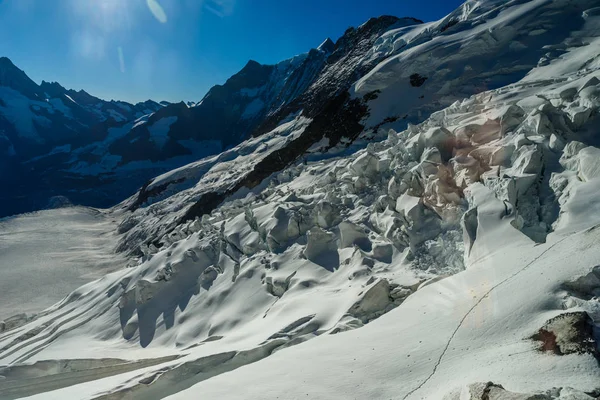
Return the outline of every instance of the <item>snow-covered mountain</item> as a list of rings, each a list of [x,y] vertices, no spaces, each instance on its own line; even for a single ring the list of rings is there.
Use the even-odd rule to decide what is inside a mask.
[[[99,177],[87,180],[66,171],[80,159],[85,159],[92,165],[111,155],[84,151],[91,146],[96,146],[110,136],[111,130],[136,119],[155,112],[164,107],[152,101],[148,101],[134,105],[119,101],[105,101],[90,95],[84,91],[67,90],[58,83],[43,82],[39,86],[30,79],[7,58],[1,57],[0,65],[0,183],[4,189],[0,195],[0,216],[38,209],[46,206],[50,197],[58,195],[70,195],[98,183]],[[75,201],[85,201],[86,195],[80,195]],[[97,201],[102,205],[101,188]]]
[[[11,294],[0,323],[0,394],[1,398],[62,399],[330,398],[409,399],[537,399],[590,400],[600,397],[600,201],[600,9],[596,0],[470,0],[444,19],[430,23],[391,17],[376,18],[346,32],[335,44],[329,41],[306,54],[270,67],[251,62],[224,85],[212,89],[198,105],[162,108],[123,135],[159,124],[189,112],[190,120],[209,111],[223,121],[211,121],[211,132],[222,132],[230,148],[150,179],[136,194],[109,210],[66,208],[0,221],[0,231],[9,238],[0,250],[0,276],[14,277],[0,291]],[[18,235],[47,230],[57,219],[66,223],[59,236],[36,236],[33,246],[52,249],[46,264],[56,270],[73,291],[30,301],[31,286],[48,294],[49,279]],[[79,260],[77,276],[68,275],[74,259]],[[71,249],[56,250],[62,243],[74,243]],[[92,269],[87,285],[76,288]],[[192,132],[186,140],[202,140]],[[19,273],[7,274],[18,263]]]
[[[47,207],[48,199],[57,196],[65,196],[75,203],[96,206],[110,206],[129,196],[153,176],[231,147],[246,139],[265,118],[296,99],[316,79],[332,49],[333,43],[327,40],[318,48],[275,65],[264,65],[251,61],[224,84],[213,87],[200,102],[187,104],[149,101],[134,105],[119,101],[104,101],[81,91],[67,90],[57,83],[42,82],[39,86],[6,58],[0,58],[0,150],[4,158],[0,168],[0,183],[13,189],[0,197],[0,216]]]
[[[0,61],[0,93],[2,101],[2,110],[0,114],[2,121],[2,127],[5,138],[11,142],[14,154],[24,159],[45,155],[49,149],[66,144],[76,146],[85,145],[100,138],[93,135],[102,132],[89,132],[89,129],[103,122],[115,124],[135,119],[154,112],[163,107],[157,103],[150,101],[134,105],[118,101],[105,101],[90,95],[84,91],[67,90],[58,83],[51,83],[43,81],[39,86],[5,56]]]

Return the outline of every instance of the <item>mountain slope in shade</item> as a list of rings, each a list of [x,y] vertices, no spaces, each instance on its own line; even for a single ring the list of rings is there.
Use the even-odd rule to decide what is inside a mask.
[[[2,185],[14,185],[14,190],[1,197],[2,215],[44,207],[48,199],[55,195],[64,195],[76,203],[99,206],[109,206],[126,197],[155,175],[233,146],[245,139],[268,117],[295,101],[318,77],[334,46],[326,40],[321,47],[275,65],[264,65],[251,61],[224,84],[213,87],[199,103],[191,104],[148,101],[134,105],[117,101],[102,101],[82,91],[67,90],[57,83],[42,82],[39,87],[5,57],[2,63],[3,78],[0,82],[0,149],[8,157],[2,171],[17,168],[12,180],[7,173],[2,173]],[[30,199],[24,205],[23,198]]]
[[[424,25],[382,16],[344,34],[307,90],[267,115],[251,137],[225,151],[159,175],[118,206],[102,212],[98,228],[113,220],[114,230],[107,233],[106,255],[123,267],[75,290],[61,301],[34,315],[17,315],[0,323],[0,397],[99,399],[293,398],[503,399],[592,400],[600,395],[600,272],[598,266],[600,230],[600,142],[598,129],[600,114],[600,12],[594,0],[512,1],[470,1],[441,21]],[[167,114],[157,120],[146,119],[148,134],[160,141],[157,124],[176,123]],[[478,59],[473,52],[483,42],[503,57]],[[26,282],[15,280],[17,298],[10,304],[27,304]],[[5,231],[16,235],[20,216]],[[8,249],[13,263],[30,268]],[[82,209],[69,209],[68,219],[76,218]],[[74,249],[96,256],[98,249]],[[440,56],[430,61],[428,51]]]

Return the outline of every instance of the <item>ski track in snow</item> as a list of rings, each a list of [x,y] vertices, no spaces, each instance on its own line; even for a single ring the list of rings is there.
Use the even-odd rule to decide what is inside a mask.
[[[522,268],[498,283],[491,288],[482,296],[476,302],[461,319],[449,339],[437,361],[430,375],[416,387],[406,394],[402,399],[405,400],[420,390],[435,374],[453,340],[455,336],[463,325],[463,324],[469,316],[479,305],[486,298],[496,289],[517,276],[539,260],[553,248],[569,238],[569,234],[551,245],[545,250]]]

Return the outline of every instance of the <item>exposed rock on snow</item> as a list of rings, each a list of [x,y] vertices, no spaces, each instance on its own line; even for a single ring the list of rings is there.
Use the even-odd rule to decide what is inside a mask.
[[[423,85],[427,79],[427,77],[424,77],[420,75],[417,73],[410,75],[410,82],[413,87],[419,87]]]
[[[546,322],[542,328],[536,334],[532,336],[533,340],[542,342],[540,346],[540,350],[553,352],[557,355],[580,354],[588,353],[593,355],[600,360],[600,354],[598,348],[598,344],[595,340],[594,336],[594,322],[586,312],[573,312],[560,315]]]
[[[591,400],[595,398],[590,395],[570,388],[559,388],[551,390],[545,393],[529,394],[525,394],[512,392],[505,389],[501,385],[490,382],[486,383],[478,383],[467,386],[462,391],[449,394],[444,397],[444,400],[550,400],[554,399],[585,400]]]

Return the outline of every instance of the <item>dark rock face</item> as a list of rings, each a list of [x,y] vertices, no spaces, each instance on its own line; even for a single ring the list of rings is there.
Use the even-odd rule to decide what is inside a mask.
[[[358,135],[364,127],[359,122],[367,111],[366,106],[357,100],[349,101],[349,93],[343,93],[332,100],[319,115],[315,117],[311,123],[298,138],[294,140],[288,145],[270,154],[262,160],[240,181],[230,189],[219,193],[211,192],[205,194],[191,206],[179,222],[183,223],[209,213],[228,197],[242,188],[254,188],[270,175],[285,168],[304,154],[312,144],[326,137],[333,141],[338,141],[344,133],[354,136]]]
[[[330,39],[332,38],[328,38],[316,49],[322,51],[323,51],[328,54],[332,53],[335,49],[335,43]]]
[[[257,136],[273,129],[288,115],[303,110],[303,114],[310,118],[320,113],[329,100],[348,90],[353,82],[373,68],[380,61],[376,58],[365,62],[365,56],[372,47],[376,40],[381,34],[397,24],[410,25],[422,23],[423,22],[412,18],[401,19],[391,16],[383,16],[378,18],[372,18],[358,28],[349,28],[345,33],[335,44],[331,53],[326,59],[318,75],[312,84],[306,88],[305,92],[295,98],[287,105],[268,115],[262,123],[254,130],[253,135]]]
[[[40,89],[25,73],[14,65],[11,60],[6,57],[0,57],[0,86],[8,87],[22,93],[27,97],[33,99],[37,99],[41,98]]]
[[[427,79],[427,77],[422,76],[417,73],[410,75],[410,82],[411,86],[416,87],[420,87],[424,84]]]
[[[539,349],[541,351],[550,351],[559,356],[571,354],[591,354],[600,361],[600,356],[594,334],[593,322],[586,312],[572,312],[562,314],[547,321],[541,329],[534,335],[530,338],[541,343]]]
[[[446,31],[452,27],[458,24],[459,21],[454,19],[452,19],[442,26],[440,29],[441,32],[445,32]]]
[[[148,201],[151,197],[156,196],[161,193],[165,190],[171,185],[175,185],[184,181],[183,177],[171,181],[162,185],[158,185],[149,190],[148,187],[151,181],[146,182],[138,192],[135,200],[128,208],[129,211],[133,211]]]

